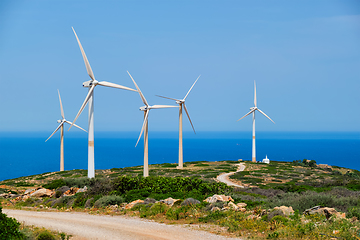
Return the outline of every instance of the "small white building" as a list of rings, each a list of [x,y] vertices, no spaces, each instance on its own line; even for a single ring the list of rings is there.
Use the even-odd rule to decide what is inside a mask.
[[[267,156],[266,154],[266,158],[262,160],[262,164],[263,163],[269,164],[270,162],[270,161]]]

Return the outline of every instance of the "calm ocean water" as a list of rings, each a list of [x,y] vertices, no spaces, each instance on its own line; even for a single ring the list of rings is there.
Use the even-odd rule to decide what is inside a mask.
[[[257,132],[257,159],[261,160],[267,155],[270,160],[289,161],[306,158],[315,160],[319,163],[323,163],[360,170],[360,133],[338,132]],[[59,157],[60,139],[59,134],[54,135],[48,142],[44,142],[50,133],[19,133],[1,132],[0,137],[0,180],[2,180],[47,172],[59,171]],[[251,132],[198,132],[196,135],[190,132],[185,132],[183,141],[184,149],[184,161],[213,161],[242,159],[247,160],[251,159]],[[104,169],[143,165],[143,147],[142,140],[136,148],[134,148],[139,132],[95,132],[95,169]],[[164,163],[177,163],[178,151],[178,132],[149,132],[149,164]],[[87,169],[87,135],[65,131],[65,170],[80,169]]]

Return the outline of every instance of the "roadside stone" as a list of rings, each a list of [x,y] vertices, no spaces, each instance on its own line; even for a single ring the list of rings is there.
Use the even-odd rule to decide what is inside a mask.
[[[55,201],[51,202],[51,207],[53,207],[57,204],[61,204],[63,199],[61,198],[57,198],[59,199],[55,199]]]
[[[234,201],[231,196],[219,195],[216,194],[211,197],[209,197],[203,201],[210,203],[221,202],[223,202]]]
[[[124,202],[125,203],[121,203],[120,206],[121,209],[125,209],[125,208],[128,203]]]
[[[294,211],[292,207],[290,206],[291,207],[281,206],[279,207],[274,207],[274,210],[281,210],[283,212],[284,216],[289,216],[294,214]]]
[[[236,205],[240,208],[244,208],[248,205],[245,203],[237,203]]]
[[[65,193],[67,191],[71,189],[67,186],[63,186],[61,187],[57,189],[56,188],[56,193],[57,191],[61,192],[61,195]]]
[[[85,203],[84,207],[87,208],[91,208],[92,207],[91,202],[94,198],[89,198],[91,199],[87,199],[87,201]]]
[[[188,198],[182,202],[181,205],[181,206],[185,206],[193,204],[196,205],[194,204],[199,204],[200,202],[201,201],[192,198]]]
[[[247,219],[260,219],[260,217],[256,215],[250,214],[252,215],[247,216]]]
[[[156,203],[158,201],[152,198],[146,198],[143,203],[144,204]]]
[[[67,204],[67,207],[70,207],[68,208],[72,207],[75,201],[75,199],[71,199],[67,202],[66,206]]]
[[[159,201],[162,203],[164,203],[169,206],[171,207],[177,202],[182,200],[178,199],[174,199],[170,197],[169,198],[162,200]]]
[[[2,193],[4,194],[0,194],[0,197],[3,198],[9,198],[10,195],[7,193]]]
[[[333,208],[323,207],[319,206],[315,206],[315,207],[308,209],[303,212],[304,215],[310,215],[318,213],[318,214],[325,215],[328,220],[331,216],[334,216],[338,218],[345,218],[345,213],[338,212]]]
[[[76,192],[76,193],[85,192],[87,191],[87,187],[85,185],[83,188],[79,188]]]
[[[137,200],[136,200],[130,203],[125,206],[125,209],[129,209],[133,208],[136,204],[141,203],[145,202],[144,201],[139,199]]]
[[[54,195],[55,192],[51,190],[43,188],[41,188],[30,194],[30,197],[52,197],[50,196]]]
[[[118,209],[118,205],[116,204],[114,205],[110,205],[108,208],[111,210],[117,210]]]
[[[26,191],[25,189],[24,195],[31,194],[31,193],[36,191],[38,189],[27,189]]]
[[[214,207],[210,210],[213,211],[220,211],[220,208],[218,207]]]
[[[62,194],[65,196],[71,196],[76,194],[79,189],[80,188],[71,187],[73,188],[71,188]]]
[[[229,202],[228,205],[229,208],[233,210],[238,211],[239,207],[235,204],[233,202]]]
[[[279,216],[283,216],[285,215],[283,211],[279,209],[275,209],[275,207],[268,215],[267,220],[270,221],[273,217],[277,216],[281,215]]]

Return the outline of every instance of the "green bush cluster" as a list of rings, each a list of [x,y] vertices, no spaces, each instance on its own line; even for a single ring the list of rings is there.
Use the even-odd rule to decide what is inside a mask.
[[[138,199],[143,199],[150,197],[158,200],[170,197],[184,199],[190,197],[200,200],[205,199],[208,195],[222,193],[232,188],[223,183],[209,183],[198,178],[178,177],[173,178],[169,177],[156,176],[151,176],[146,178],[140,177],[135,177],[121,176],[114,180],[113,179],[114,193],[116,194],[125,196],[125,201],[132,201]]]
[[[75,186],[82,187],[86,185],[88,187],[88,191],[84,193],[79,193],[74,196],[58,198],[52,206],[59,207],[84,207],[89,198],[93,198],[91,205],[96,202],[96,207],[103,207],[107,205],[119,204],[123,202],[130,202],[138,199],[153,198],[157,200],[165,199],[169,197],[181,199],[192,198],[200,200],[204,200],[207,196],[215,194],[223,194],[232,188],[223,183],[210,183],[198,178],[180,177],[149,176],[148,178],[140,177],[121,176],[114,179],[102,178],[91,179],[79,178],[59,179],[43,186],[47,188],[54,189],[64,186],[72,187]],[[60,192],[55,197],[61,197]]]
[[[346,189],[342,190],[342,189],[336,188],[332,190],[325,192],[320,192],[308,191],[300,193],[294,192],[290,192],[278,195],[271,198],[268,198],[265,204],[267,207],[272,208],[276,206],[292,206],[294,210],[299,210],[300,212],[318,205],[323,206],[334,208],[339,211],[347,212],[348,208],[355,207],[360,207],[359,195],[355,193],[351,195]]]
[[[112,195],[107,195],[109,196],[104,196],[98,199],[94,204],[95,207],[105,207],[109,205],[115,205],[115,204],[119,205],[124,202],[124,198],[120,196]]]
[[[55,237],[51,232],[47,231],[42,231],[37,237],[36,239],[39,240],[55,240]]]
[[[294,160],[293,163],[294,165],[308,167],[316,167],[317,165],[315,160],[311,160],[309,161],[306,159],[302,159],[304,160]]]
[[[57,179],[47,184],[43,185],[44,188],[51,189],[57,189],[63,186],[74,187],[76,187],[81,188],[85,186],[89,186],[91,183],[95,182],[95,179],[90,179],[86,177],[81,177],[79,178],[71,178]]]
[[[16,221],[16,219],[8,217],[7,216],[6,214],[2,213],[2,208],[0,205],[0,239],[23,239],[24,235],[20,232],[19,227],[20,227],[20,223]]]

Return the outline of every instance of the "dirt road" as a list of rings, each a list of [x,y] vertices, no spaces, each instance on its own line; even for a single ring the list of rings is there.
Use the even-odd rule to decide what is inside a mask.
[[[213,240],[240,239],[241,238],[228,238],[220,236],[203,231],[192,230],[178,225],[166,225],[147,220],[122,216],[111,216],[91,215],[86,213],[66,212],[44,212],[17,210],[3,209],[3,212],[9,216],[16,218],[19,222],[23,222],[27,225],[34,225],[73,235],[72,240],[99,239],[113,240],[117,239],[146,240],[163,240],[167,239],[176,240],[202,239]]]
[[[240,163],[238,168],[236,172],[225,173],[221,174],[218,177],[217,175],[217,180],[221,182],[225,183],[229,186],[233,186],[243,188],[245,187],[241,185],[239,185],[229,180],[229,176],[234,174],[235,173],[240,171],[244,171],[245,167],[245,165],[244,163]]]

